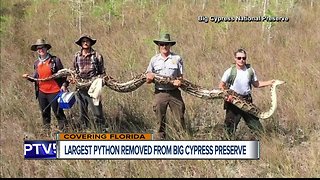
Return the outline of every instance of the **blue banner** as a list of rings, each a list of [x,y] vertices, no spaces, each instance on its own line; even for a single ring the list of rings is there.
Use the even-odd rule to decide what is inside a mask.
[[[56,159],[56,141],[52,140],[27,140],[25,141],[24,142],[24,158],[27,159]]]

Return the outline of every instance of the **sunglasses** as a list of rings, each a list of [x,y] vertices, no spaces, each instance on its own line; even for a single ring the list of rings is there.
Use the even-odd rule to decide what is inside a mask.
[[[240,59],[245,60],[246,60],[246,57],[235,57],[239,60],[242,60]]]
[[[167,43],[159,43],[159,46],[169,46],[171,44]]]
[[[45,47],[43,46],[39,46],[38,45],[37,50],[42,49]]]

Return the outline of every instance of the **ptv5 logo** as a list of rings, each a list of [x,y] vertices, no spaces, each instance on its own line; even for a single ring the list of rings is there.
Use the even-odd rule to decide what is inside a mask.
[[[24,142],[24,158],[27,159],[56,159],[56,141],[38,140],[27,140],[25,141]]]

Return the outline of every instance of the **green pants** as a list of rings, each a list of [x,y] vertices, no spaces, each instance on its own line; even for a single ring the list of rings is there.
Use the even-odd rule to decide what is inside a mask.
[[[224,122],[225,129],[229,137],[233,137],[235,134],[236,130],[241,118],[242,117],[249,128],[253,130],[257,133],[259,134],[264,132],[264,129],[260,121],[259,122],[259,118],[252,115],[239,109],[239,108],[232,104],[228,102],[225,102],[225,106],[223,107],[226,109],[225,124]],[[252,100],[251,96],[248,96],[244,98],[249,102],[252,102]]]

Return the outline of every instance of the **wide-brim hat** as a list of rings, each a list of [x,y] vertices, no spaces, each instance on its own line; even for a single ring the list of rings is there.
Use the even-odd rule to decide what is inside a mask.
[[[37,51],[37,47],[40,46],[45,46],[48,51],[52,46],[43,39],[37,39],[36,43],[32,45],[31,46],[31,50],[33,51]]]
[[[160,44],[158,43],[168,43],[172,46],[176,44],[176,42],[171,40],[170,35],[171,34],[165,34],[161,35],[159,39],[157,39],[153,40],[154,43],[158,45]]]
[[[86,38],[90,40],[91,42],[91,46],[93,46],[96,42],[97,40],[92,38],[88,35],[84,34],[85,35],[81,35],[81,36],[75,43],[80,46],[82,46],[82,43],[81,42],[83,38]]]

